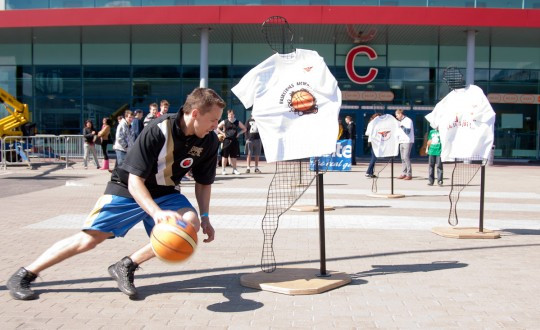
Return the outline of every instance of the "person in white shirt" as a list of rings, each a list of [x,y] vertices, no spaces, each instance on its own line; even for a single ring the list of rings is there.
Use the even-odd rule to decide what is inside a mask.
[[[412,180],[412,168],[410,160],[410,154],[414,141],[414,128],[412,120],[403,114],[403,109],[397,109],[395,113],[396,118],[400,123],[401,128],[405,134],[399,138],[400,147],[399,146],[402,163],[402,173],[397,179]]]

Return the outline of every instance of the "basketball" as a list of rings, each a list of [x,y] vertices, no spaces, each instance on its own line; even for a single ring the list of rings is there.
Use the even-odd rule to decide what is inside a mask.
[[[314,104],[314,98],[310,93],[305,90],[299,90],[301,91],[294,92],[294,93],[291,98],[291,104],[294,109],[298,111],[304,111],[308,110],[312,108]]]
[[[161,222],[155,225],[151,233],[150,238],[152,249],[157,257],[164,261],[171,262],[180,262],[185,260],[191,256],[197,247],[197,234],[194,227],[192,225],[181,220],[177,220],[170,218],[165,222]]]

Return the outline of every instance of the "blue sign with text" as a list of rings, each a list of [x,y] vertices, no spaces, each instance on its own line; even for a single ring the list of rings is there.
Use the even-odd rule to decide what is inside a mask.
[[[336,151],[330,155],[318,157],[319,171],[351,171],[351,166],[352,148],[350,139],[345,140],[338,140],[336,143]],[[310,170],[315,171],[315,157],[310,157]]]

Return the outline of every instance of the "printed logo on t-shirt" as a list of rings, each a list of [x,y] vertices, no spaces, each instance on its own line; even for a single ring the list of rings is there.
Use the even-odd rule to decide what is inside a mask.
[[[381,141],[386,141],[390,139],[391,135],[391,130],[381,130],[383,131],[378,131],[377,134],[379,134],[381,137]]]
[[[180,166],[183,168],[189,168],[193,163],[193,158],[187,158],[185,159],[180,162]]]
[[[189,155],[197,157],[200,157],[203,150],[203,148],[201,147],[192,146],[192,147],[188,152]]]
[[[318,112],[318,108],[315,97],[308,90],[304,89],[299,89],[301,90],[291,92],[291,99],[287,102],[292,111],[301,116],[307,114],[316,113]]]

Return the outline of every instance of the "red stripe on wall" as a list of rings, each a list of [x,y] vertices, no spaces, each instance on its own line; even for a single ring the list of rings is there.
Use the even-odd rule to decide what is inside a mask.
[[[0,11],[0,28],[25,27],[139,25],[151,25],[174,24],[182,25],[197,24],[260,24],[268,17],[274,15],[284,16],[291,24],[359,24],[404,25],[492,27],[513,27],[540,28],[540,10],[528,9],[461,8],[395,7],[322,6],[175,6],[173,7],[137,7],[103,8],[59,9],[24,10],[12,10]]]

